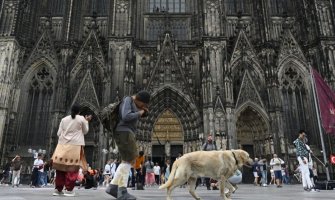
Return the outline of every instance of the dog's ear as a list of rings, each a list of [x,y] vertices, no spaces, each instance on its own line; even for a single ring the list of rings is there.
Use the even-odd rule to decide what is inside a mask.
[[[249,157],[249,154],[245,151],[240,149],[236,151],[238,151],[239,158],[241,163],[243,164],[248,161]]]

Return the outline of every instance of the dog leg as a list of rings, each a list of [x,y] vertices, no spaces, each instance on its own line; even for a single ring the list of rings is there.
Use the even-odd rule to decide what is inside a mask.
[[[232,200],[229,198],[227,198],[224,192],[225,190],[225,184],[227,180],[226,179],[224,176],[221,176],[220,191],[220,195],[223,200]]]
[[[226,188],[228,188],[228,190],[229,190],[227,194],[224,195],[228,198],[232,197],[231,196],[231,195],[235,190],[235,189],[232,184],[228,181],[226,181]]]
[[[198,178],[190,177],[188,180],[189,187],[189,191],[192,196],[197,200],[201,200],[201,198],[195,194],[195,187],[197,179]]]

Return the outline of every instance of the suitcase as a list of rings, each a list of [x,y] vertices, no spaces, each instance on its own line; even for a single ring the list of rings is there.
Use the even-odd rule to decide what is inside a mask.
[[[326,181],[319,181],[315,182],[315,188],[321,190],[333,190],[335,187],[335,180],[329,180],[331,181],[324,180]]]

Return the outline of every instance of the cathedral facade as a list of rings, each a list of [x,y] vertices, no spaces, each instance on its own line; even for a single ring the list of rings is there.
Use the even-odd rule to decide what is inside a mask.
[[[166,156],[175,157],[178,152],[184,153],[199,150],[209,134],[213,135],[219,149],[243,148],[253,156],[271,157],[276,152],[293,167],[295,158],[294,147],[292,143],[300,129],[306,130],[311,147],[320,153],[320,138],[318,132],[315,106],[313,101],[310,68],[316,68],[328,83],[335,89],[335,55],[334,4],[331,0],[141,0],[1,0],[0,25],[0,148],[1,162],[17,153],[25,154],[28,149],[43,149],[50,155],[57,144],[57,130],[61,118],[68,114],[71,105],[78,102],[83,108],[82,113],[94,114],[86,140],[85,152],[92,165],[101,165],[103,161],[116,152],[111,142],[111,136],[106,133],[99,121],[99,111],[105,106],[143,89],[149,90],[152,96],[149,116],[139,121],[137,137],[139,148],[154,157]],[[327,149],[332,148],[333,138],[325,136]]]

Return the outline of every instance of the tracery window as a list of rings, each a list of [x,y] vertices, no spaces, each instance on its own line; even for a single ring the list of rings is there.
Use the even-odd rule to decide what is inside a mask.
[[[107,13],[109,6],[109,1],[107,0],[86,0],[82,2],[83,5],[82,5],[84,9],[86,14],[88,15],[92,15],[94,13],[98,16],[102,16],[107,15]]]
[[[250,15],[252,10],[252,1],[248,0],[226,0],[225,3],[225,7],[227,15],[236,15],[239,13],[246,15]]]
[[[290,140],[294,140],[297,132],[301,129],[307,128],[306,119],[307,103],[306,90],[303,81],[304,80],[301,74],[299,74],[292,66],[285,68],[281,82],[281,86],[283,102],[284,115],[284,119],[287,130],[291,138],[287,138]]]
[[[289,14],[291,11],[292,6],[293,6],[291,1],[289,0],[268,0],[268,6],[269,14],[272,16],[280,16],[284,14],[284,13]]]
[[[154,12],[152,13],[159,12],[163,12],[178,13],[182,13],[186,11],[186,0],[149,0],[149,12]]]
[[[49,131],[48,131],[50,119],[50,112],[52,108],[52,99],[54,88],[54,78],[46,66],[42,66],[36,71],[30,80],[27,86],[25,96],[27,93],[27,96],[22,97],[23,102],[22,117],[19,133],[20,144],[24,145],[33,144],[41,146],[46,145],[48,137]]]
[[[65,5],[66,1],[60,0],[51,0],[53,1],[49,1],[49,10],[50,10],[52,15],[55,16],[60,16],[64,14],[65,12]]]

